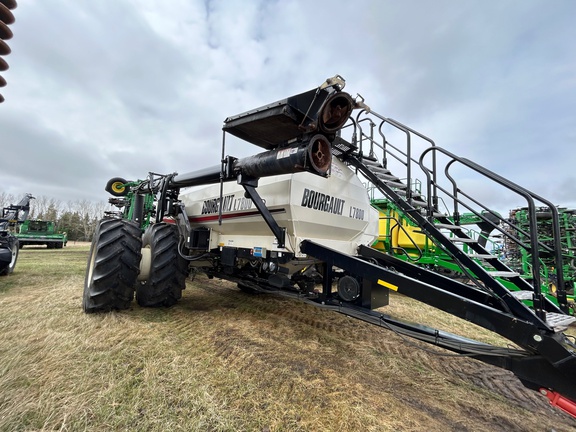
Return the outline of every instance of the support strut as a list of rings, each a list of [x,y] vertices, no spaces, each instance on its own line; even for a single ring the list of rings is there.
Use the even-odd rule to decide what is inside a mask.
[[[285,239],[286,233],[285,228],[280,227],[275,220],[262,199],[256,190],[258,179],[243,179],[241,175],[239,177],[238,183],[243,186],[247,194],[251,199],[259,212],[270,229],[277,239],[279,248],[285,248]]]

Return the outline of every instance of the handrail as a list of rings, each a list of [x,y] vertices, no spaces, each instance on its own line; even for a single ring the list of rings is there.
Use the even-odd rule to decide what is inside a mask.
[[[371,128],[371,135],[369,138],[371,142],[371,151],[373,148],[374,143],[383,150],[383,161],[387,161],[387,155],[392,156],[406,167],[407,184],[412,184],[412,167],[411,162],[418,163],[418,161],[412,157],[412,141],[411,134],[416,135],[432,144],[434,146],[435,144],[433,140],[397,121],[393,119],[387,118],[373,111],[361,110],[356,117],[356,122],[361,131],[361,128],[359,123],[365,119],[360,120],[360,116],[363,114],[369,114],[381,120],[381,122],[378,128],[379,135],[383,138],[383,144],[381,145],[374,141],[373,134],[373,127],[374,123],[370,120]],[[403,132],[406,136],[406,151],[404,152],[387,141],[382,131],[382,127],[386,123]],[[387,144],[403,156],[405,157],[405,161],[390,151],[386,147]],[[412,191],[409,189],[407,192],[407,199],[411,198]],[[362,130],[360,136],[364,136]]]
[[[452,195],[444,190],[455,202],[455,212],[457,213],[457,204],[459,189],[454,178],[450,173],[450,168],[457,162],[524,198],[528,204],[529,220],[530,242],[534,295],[537,299],[542,299],[540,273],[540,264],[538,248],[540,244],[538,236],[535,199],[548,206],[552,214],[552,231],[554,239],[554,249],[556,264],[556,270],[559,290],[558,301],[563,308],[567,306],[564,288],[564,281],[562,263],[562,251],[559,243],[560,227],[558,210],[553,204],[538,195],[491,171],[465,158],[460,157],[440,147],[434,146],[423,151],[418,162],[427,179],[427,192],[431,194],[433,183],[438,187],[434,174],[424,163],[425,157],[430,153],[442,153],[450,159],[445,168],[445,175],[452,184],[453,190]]]
[[[391,246],[391,249],[396,249],[401,251],[406,256],[408,260],[416,262],[423,257],[423,253],[422,249],[418,246],[414,240],[410,235],[402,223],[398,219],[391,216],[379,217],[379,219],[390,220],[397,222],[390,230],[390,237],[392,237],[393,229],[397,227],[403,231],[414,247],[418,252],[418,257],[416,258],[411,257],[409,253],[403,248],[398,246],[398,247]]]
[[[394,176],[407,185],[405,192],[398,198],[407,203],[408,207],[402,206],[403,211],[415,215],[427,210],[427,221],[433,225],[443,212],[439,207],[443,202],[449,214],[452,210],[453,223],[459,226],[459,213],[466,208],[482,220],[486,226],[498,230],[506,239],[507,244],[516,244],[520,250],[536,251],[540,250],[555,256],[559,289],[558,302],[562,310],[568,312],[568,305],[562,270],[562,248],[556,243],[554,248],[544,243],[544,238],[539,235],[535,217],[530,217],[529,224],[518,224],[499,215],[460,188],[453,176],[453,166],[462,165],[514,192],[525,200],[530,208],[530,214],[534,215],[536,201],[547,203],[554,215],[554,240],[558,242],[560,230],[556,208],[545,200],[496,174],[465,158],[459,157],[437,146],[432,139],[393,119],[385,117],[373,111],[360,110],[356,116],[350,118],[350,126],[354,127],[352,141],[359,149],[357,155],[361,162],[363,158],[379,161],[384,168],[394,170],[394,167],[388,165],[391,160],[400,164],[402,173],[394,172]],[[542,279],[538,258],[530,253],[531,265],[525,272],[533,272],[533,287],[526,281],[512,282],[521,290],[533,290],[535,297],[535,308],[541,318],[544,314],[539,306],[545,304],[540,283]],[[413,183],[421,168],[425,176],[426,192],[417,194],[413,189]],[[419,148],[416,154],[414,144],[422,140],[430,145],[421,153]],[[438,165],[441,154],[450,159],[440,172]],[[492,262],[492,264],[503,271],[510,271],[509,267],[503,263]],[[398,136],[399,140],[392,140],[390,134],[393,129],[400,132]],[[447,178],[451,182],[451,186],[444,187],[440,182]],[[456,261],[460,259],[458,251],[454,251]],[[395,193],[393,185],[392,190],[384,193]],[[375,176],[371,181],[380,182]],[[484,216],[485,211],[491,215]]]

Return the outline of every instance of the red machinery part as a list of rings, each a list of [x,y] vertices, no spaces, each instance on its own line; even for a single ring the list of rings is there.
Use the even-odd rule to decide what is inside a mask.
[[[540,393],[546,396],[550,400],[551,405],[559,408],[572,416],[576,418],[576,402],[573,401],[565,397],[560,394],[547,389],[541,388]]]

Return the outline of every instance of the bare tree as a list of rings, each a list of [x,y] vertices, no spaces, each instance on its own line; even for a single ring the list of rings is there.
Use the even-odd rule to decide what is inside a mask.
[[[16,199],[14,195],[6,192],[0,192],[0,211],[5,207],[7,207],[13,204],[16,204]]]
[[[90,241],[93,235],[98,221],[102,216],[107,206],[107,203],[98,202],[94,202],[86,200],[77,200],[72,202],[68,202],[68,212],[78,215],[77,219],[79,226],[77,228],[80,234],[80,240]]]
[[[29,219],[38,219],[40,214],[41,215],[44,213],[48,206],[48,197],[44,196],[39,196],[31,202],[31,207],[29,215]]]
[[[106,211],[110,210],[111,206],[108,202],[104,201],[103,201],[95,203],[94,209],[94,212],[92,216],[96,221],[96,222],[100,220],[104,215]]]

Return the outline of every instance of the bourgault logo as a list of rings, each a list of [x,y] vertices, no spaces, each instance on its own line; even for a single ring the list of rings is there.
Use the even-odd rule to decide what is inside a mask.
[[[334,214],[342,215],[344,207],[345,200],[331,196],[305,188],[302,199],[301,206]]]
[[[233,194],[222,196],[222,212],[238,211],[251,209],[253,207],[253,203],[251,199],[242,197],[237,199]],[[220,198],[213,198],[213,199],[204,200],[203,204],[201,214],[214,214],[219,213],[220,203]]]
[[[202,209],[201,214],[213,214],[219,212],[220,202],[220,198],[215,198],[204,201]],[[222,197],[222,212],[230,211],[232,207],[232,203],[233,201],[234,195],[228,195]]]

